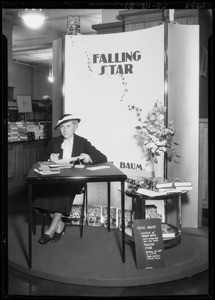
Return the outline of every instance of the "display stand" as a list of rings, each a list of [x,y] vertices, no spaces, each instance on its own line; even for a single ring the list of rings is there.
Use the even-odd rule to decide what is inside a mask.
[[[174,226],[166,223],[167,222],[166,213],[165,216],[165,224],[168,225],[175,234],[175,237],[171,238],[163,238],[164,244],[164,249],[175,246],[180,243],[181,243],[182,221],[181,208],[181,196],[182,194],[188,192],[186,191],[175,192],[173,193],[171,192],[164,195],[161,193],[157,192],[153,193],[157,195],[149,196],[148,194],[148,190],[146,190],[146,193],[142,192],[141,193],[135,192],[126,191],[126,195],[129,197],[132,197],[134,208],[135,213],[134,215],[134,219],[145,219],[145,201],[147,200],[151,200],[156,201],[163,200],[166,202],[169,200],[176,201],[178,205],[177,206],[177,226]],[[128,242],[134,242],[133,228],[130,226],[125,229],[126,238]]]

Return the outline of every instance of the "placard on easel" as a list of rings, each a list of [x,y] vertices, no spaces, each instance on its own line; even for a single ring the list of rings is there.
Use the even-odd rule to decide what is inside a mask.
[[[149,269],[160,268],[165,267],[164,248],[162,234],[161,223],[161,219],[134,219],[134,236],[135,242],[136,264],[138,269]]]
[[[33,112],[32,111],[32,100],[30,95],[16,95],[17,102],[18,108],[18,112],[20,113],[24,113],[25,117],[25,123],[27,120],[27,113]]]

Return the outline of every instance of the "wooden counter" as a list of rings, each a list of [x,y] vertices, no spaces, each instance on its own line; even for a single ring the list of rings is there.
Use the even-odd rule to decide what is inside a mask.
[[[45,139],[41,140],[29,141],[16,142],[12,142],[8,143],[8,195],[22,190],[27,189],[26,178],[28,173],[31,168],[33,163],[39,160],[43,160],[44,151],[48,143],[49,139]]]

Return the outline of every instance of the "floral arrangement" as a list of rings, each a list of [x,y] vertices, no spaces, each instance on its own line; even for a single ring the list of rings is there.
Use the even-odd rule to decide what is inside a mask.
[[[149,111],[145,121],[142,120],[142,109],[133,105],[129,105],[128,107],[130,111],[135,111],[136,113],[137,119],[140,125],[136,126],[135,128],[137,132],[136,138],[143,144],[144,149],[146,149],[148,153],[148,160],[152,159],[156,163],[158,162],[157,157],[161,155],[161,151],[167,154],[167,158],[171,161],[174,156],[179,157],[176,153],[175,149],[173,148],[173,144],[177,145],[179,144],[173,141],[173,137],[175,133],[175,130],[173,125],[173,121],[169,122],[167,127],[165,126],[164,121],[164,116],[166,111],[166,107],[160,102],[156,101],[151,111]]]

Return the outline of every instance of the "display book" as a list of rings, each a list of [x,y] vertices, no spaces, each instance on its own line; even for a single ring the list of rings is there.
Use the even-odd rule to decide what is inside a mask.
[[[176,178],[171,179],[173,178],[166,179],[162,177],[156,177],[152,179],[152,190],[159,192],[170,191],[179,191],[188,190],[192,190],[192,182],[186,179]]]
[[[79,204],[73,204],[71,210],[70,215],[67,217],[63,217],[62,220],[66,223],[71,223],[73,225],[78,225],[78,226],[82,224],[82,214],[83,216],[83,225],[87,224],[86,223],[86,211],[83,212],[83,206]]]
[[[183,192],[189,191],[193,189],[191,181],[186,179],[176,178],[171,178],[165,179],[167,178],[159,177],[145,178],[143,177],[141,181],[136,180],[132,179],[127,179],[127,187],[126,191],[129,193],[135,192],[146,196],[153,197],[166,195],[170,193],[174,193]]]
[[[107,206],[97,205],[88,205],[87,212],[87,222],[89,226],[99,226],[103,225],[106,229],[108,226],[108,208]],[[110,207],[110,227],[111,229],[115,229],[119,228],[121,231],[121,211],[119,208],[115,207]],[[132,224],[132,211],[130,210],[125,209],[125,227],[126,227]]]
[[[34,166],[34,171],[42,175],[50,175],[59,174],[61,169],[65,168],[80,167],[84,166],[82,163],[82,162],[79,157],[72,157],[68,160],[69,159],[60,159],[56,162],[48,160],[49,161],[37,161],[35,165]]]

